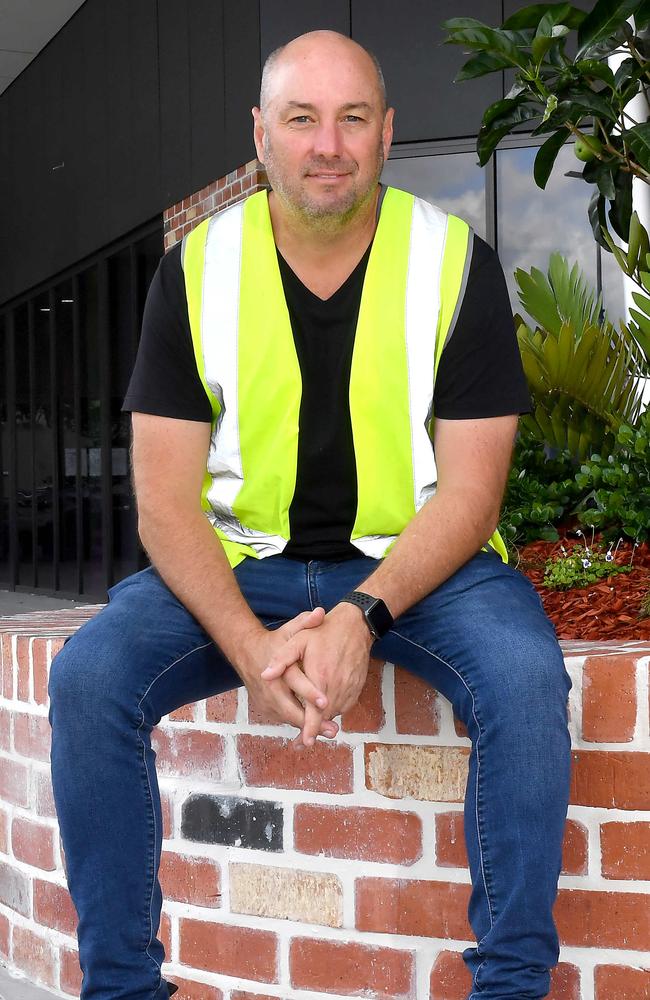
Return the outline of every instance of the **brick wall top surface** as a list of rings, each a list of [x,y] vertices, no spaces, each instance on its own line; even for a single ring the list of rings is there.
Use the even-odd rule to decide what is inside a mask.
[[[52,611],[36,612],[0,618],[0,634],[19,635],[43,638],[53,638],[71,635],[86,621],[99,611],[104,605],[96,604],[77,608]],[[650,654],[650,641],[641,640],[627,641],[617,641],[613,640],[601,641],[563,640],[559,643],[566,657],[581,657],[585,656],[627,654],[638,658]]]

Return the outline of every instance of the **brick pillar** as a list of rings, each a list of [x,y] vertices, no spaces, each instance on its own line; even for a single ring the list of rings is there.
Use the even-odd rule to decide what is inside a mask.
[[[263,165],[258,160],[254,159],[230,172],[224,177],[211,183],[169,208],[163,213],[164,229],[164,248],[166,253],[203,219],[269,186]]]

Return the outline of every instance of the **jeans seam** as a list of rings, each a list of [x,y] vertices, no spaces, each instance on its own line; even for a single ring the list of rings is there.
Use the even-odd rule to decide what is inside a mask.
[[[475,810],[482,878],[488,909],[491,930],[494,924],[494,919],[486,873],[479,812],[479,782],[481,767],[480,749],[479,745],[483,731],[476,713],[475,695],[472,689],[460,672],[451,664],[441,656],[424,646],[412,640],[393,629],[392,633],[402,640],[424,651],[429,655],[433,656],[450,669],[460,680],[470,695],[472,702],[472,712],[478,731],[478,737],[476,743],[477,766],[476,783]],[[483,960],[476,970],[474,977],[475,981],[482,966],[487,959]],[[477,942],[477,947],[480,948],[481,942]]]
[[[142,703],[156,682],[169,670],[188,656],[213,644],[209,642],[198,646],[178,657],[164,669],[153,679],[140,699],[137,706],[141,717],[136,733],[137,738],[141,746],[143,764],[146,777],[150,803],[152,808],[153,824],[153,853],[155,858],[155,849],[157,832],[155,812],[153,808],[153,795],[150,776],[146,760],[146,747],[141,735],[142,728],[145,723],[145,718]],[[154,935],[152,914],[153,894],[155,879],[155,871],[149,880],[149,938],[145,948],[145,953],[157,970],[159,977],[158,990],[163,981],[161,967],[152,956],[149,951]],[[153,866],[153,856],[150,866],[150,870]]]

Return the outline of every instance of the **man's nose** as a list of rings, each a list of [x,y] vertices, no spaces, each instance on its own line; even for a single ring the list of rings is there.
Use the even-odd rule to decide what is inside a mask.
[[[342,152],[342,137],[337,123],[321,121],[317,127],[313,134],[314,140],[314,153],[320,156],[329,157],[340,156]]]

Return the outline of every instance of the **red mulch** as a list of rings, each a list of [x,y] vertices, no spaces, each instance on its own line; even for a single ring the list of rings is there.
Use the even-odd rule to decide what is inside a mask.
[[[534,541],[521,548],[518,568],[528,576],[540,594],[546,611],[553,622],[559,639],[612,640],[639,640],[650,639],[650,617],[640,618],[641,603],[650,590],[650,547],[646,542],[636,548],[632,562],[633,570],[630,574],[618,574],[586,587],[562,591],[554,591],[542,586],[546,559],[559,555],[561,543],[570,552],[578,540],[574,537],[557,542]],[[620,543],[615,562],[622,565],[629,564],[632,553],[632,542]]]

